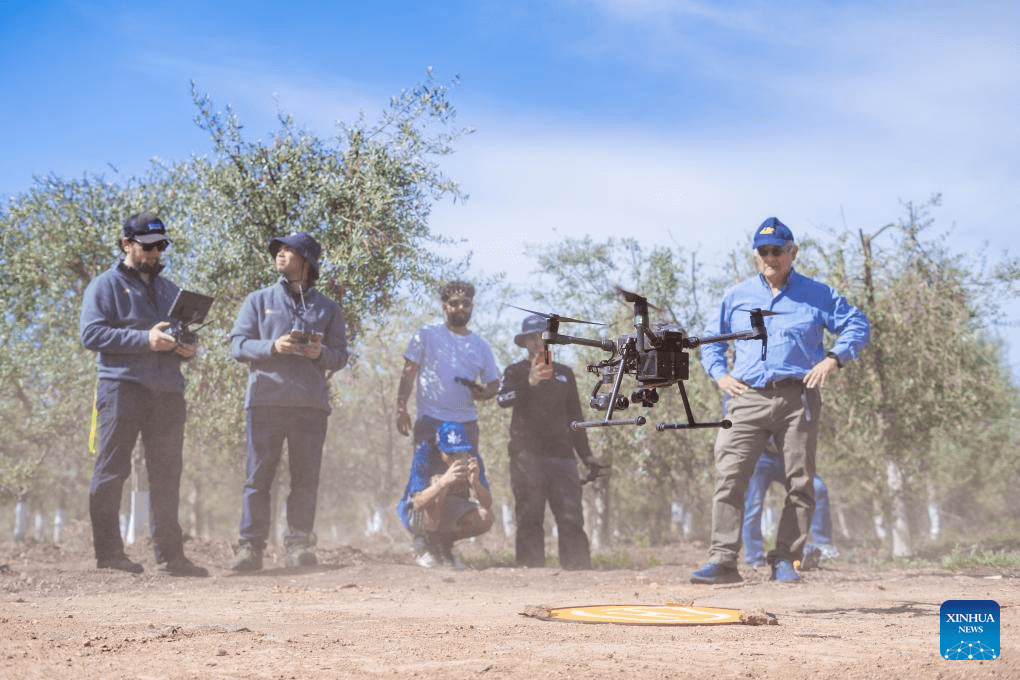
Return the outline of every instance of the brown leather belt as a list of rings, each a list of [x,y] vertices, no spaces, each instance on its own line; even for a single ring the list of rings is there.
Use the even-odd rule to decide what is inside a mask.
[[[803,378],[795,378],[791,377],[778,380],[768,383],[764,387],[756,389],[777,389],[795,386],[803,386]]]

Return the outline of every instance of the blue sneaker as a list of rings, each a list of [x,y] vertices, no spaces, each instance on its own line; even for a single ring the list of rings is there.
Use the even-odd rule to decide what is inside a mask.
[[[801,578],[790,560],[778,560],[772,564],[772,575],[771,580],[787,583],[792,583],[799,582]]]
[[[743,580],[738,571],[736,565],[726,565],[713,562],[708,562],[707,564],[692,573],[690,579],[691,583],[713,585],[717,584],[738,583]]]

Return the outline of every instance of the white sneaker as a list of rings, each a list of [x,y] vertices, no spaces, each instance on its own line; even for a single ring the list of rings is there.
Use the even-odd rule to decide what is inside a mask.
[[[420,566],[427,569],[431,569],[440,566],[441,562],[440,560],[433,552],[426,550],[416,557],[415,562]]]

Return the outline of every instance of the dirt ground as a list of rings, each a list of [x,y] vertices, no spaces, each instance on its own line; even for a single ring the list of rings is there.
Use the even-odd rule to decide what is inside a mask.
[[[142,576],[95,569],[90,549],[24,544],[0,546],[0,678],[24,679],[341,678],[771,678],[1020,678],[1020,570],[955,572],[933,569],[879,570],[849,555],[806,573],[800,585],[770,583],[765,572],[746,571],[743,584],[713,587],[690,585],[687,574],[706,557],[703,546],[676,546],[661,550],[661,567],[567,572],[558,569],[474,568],[462,572],[417,568],[403,547],[363,545],[321,549],[319,567],[289,570],[270,560],[261,574],[233,575],[227,568],[231,554],[228,542],[190,542],[187,553],[213,572],[206,580],[155,576],[151,552],[138,545],[128,551],[147,568]],[[691,601],[698,605],[746,610],[763,609],[776,616],[779,625],[636,626],[551,622],[523,614],[535,607],[592,604],[656,604]],[[944,661],[939,655],[939,607],[948,599],[994,599],[1001,605],[1001,658],[994,661]],[[480,548],[469,544],[461,552],[469,562]]]

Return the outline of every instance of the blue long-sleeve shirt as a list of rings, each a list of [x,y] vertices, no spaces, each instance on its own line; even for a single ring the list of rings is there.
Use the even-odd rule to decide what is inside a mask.
[[[253,292],[246,297],[231,332],[230,343],[231,354],[237,360],[249,364],[249,378],[244,407],[261,406],[279,406],[302,407],[330,411],[327,378],[327,373],[341,369],[347,364],[348,354],[345,322],[340,305],[313,288],[305,291],[303,301],[289,292],[285,281],[282,277],[277,284]],[[309,332],[322,334],[322,354],[316,361],[298,354],[278,354],[273,351],[274,341],[299,326]]]
[[[724,295],[717,318],[706,328],[706,335],[721,335],[751,329],[749,310],[757,308],[781,313],[765,318],[768,339],[767,358],[761,362],[761,342],[740,340],[734,342],[735,356],[731,375],[751,387],[760,388],[773,381],[788,378],[802,378],[827,355],[822,341],[826,330],[838,336],[830,351],[835,354],[842,365],[857,357],[870,340],[870,325],[865,315],[831,287],[791,270],[787,285],[775,297],[763,275],[759,274],[736,285]],[[701,363],[710,377],[715,381],[727,373],[726,342],[701,345]]]
[[[85,290],[80,317],[80,338],[85,348],[96,353],[98,378],[137,382],[154,391],[184,393],[185,381],[180,369],[183,358],[173,351],[154,352],[149,346],[149,330],[158,323],[170,320],[169,311],[180,288],[157,273],[147,284],[139,275],[137,271],[119,262],[92,280]]]

